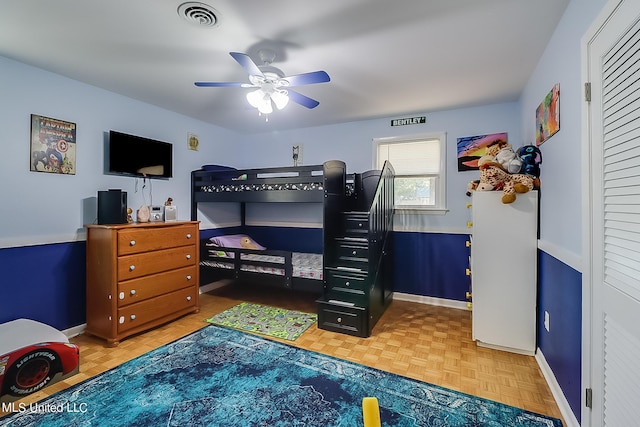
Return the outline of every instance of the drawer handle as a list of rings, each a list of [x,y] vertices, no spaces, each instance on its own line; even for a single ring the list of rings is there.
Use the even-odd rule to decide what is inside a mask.
[[[192,276],[191,275],[187,275],[186,278],[187,280],[191,280],[192,278]]]
[[[359,223],[358,226],[359,227],[361,228],[363,225],[362,223]]]
[[[131,245],[129,246],[135,246],[136,242],[135,240],[131,240],[129,244]]]
[[[135,265],[130,265],[129,270],[130,271],[134,271],[135,269]]]
[[[135,320],[136,319],[136,315],[134,314],[133,313],[130,317],[131,320]]]
[[[191,259],[191,255],[189,254],[187,254],[186,257],[186,259]]]
[[[345,283],[346,286],[350,286],[350,282],[348,281],[346,282]]]
[[[189,239],[193,236],[189,233],[186,235],[187,239]]]
[[[136,290],[132,289],[131,291],[130,289],[130,295],[134,295],[136,294]]]
[[[187,298],[187,301],[191,301],[192,297],[191,296],[187,296],[186,300]]]
[[[124,316],[120,316],[122,317],[119,317],[119,324],[123,324],[125,320]]]
[[[356,249],[355,251],[354,249],[352,252],[352,256],[353,254],[355,256],[357,253]]]
[[[338,317],[337,320],[338,323],[341,323],[342,322],[342,318],[340,317]]]
[[[120,300],[124,299],[124,292],[120,292],[119,294],[119,298]]]

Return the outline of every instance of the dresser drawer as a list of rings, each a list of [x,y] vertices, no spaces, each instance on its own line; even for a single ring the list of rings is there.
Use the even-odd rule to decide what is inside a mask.
[[[341,241],[338,242],[337,253],[340,258],[359,259],[363,260],[364,262],[368,262],[368,244],[356,242]]]
[[[117,263],[118,279],[119,282],[147,275],[175,269],[182,267],[192,266],[197,264],[197,246],[183,246],[175,248],[118,257]]]
[[[185,225],[166,227],[162,226],[142,228],[133,228],[119,231],[117,241],[119,255],[124,255],[182,246],[198,244],[199,239],[198,228],[191,224]]]
[[[318,327],[322,329],[338,332],[361,337],[368,337],[367,322],[367,310],[363,307],[335,302],[328,300],[318,301]]]
[[[358,290],[363,291],[367,289],[369,282],[367,272],[359,272],[350,270],[333,268],[326,268],[325,275],[327,286],[331,289],[342,288],[352,290]]]
[[[135,328],[142,327],[147,323],[166,317],[169,321],[173,313],[193,307],[197,306],[197,294],[200,290],[196,287],[192,287],[173,292],[123,307],[118,309],[117,329],[119,333]]]
[[[135,303],[180,289],[199,286],[196,281],[198,266],[194,265],[193,266],[182,268],[161,273],[144,276],[140,278],[119,282],[117,299],[120,306],[124,306],[130,304]]]
[[[345,236],[366,237],[368,233],[368,216],[359,214],[346,214],[344,218]]]

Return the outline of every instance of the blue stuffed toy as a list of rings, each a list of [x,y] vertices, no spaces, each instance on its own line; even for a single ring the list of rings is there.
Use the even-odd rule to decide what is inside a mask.
[[[522,162],[520,173],[538,178],[540,177],[540,165],[542,162],[542,156],[541,152],[539,148],[533,145],[527,145],[521,147],[518,151],[518,155]]]

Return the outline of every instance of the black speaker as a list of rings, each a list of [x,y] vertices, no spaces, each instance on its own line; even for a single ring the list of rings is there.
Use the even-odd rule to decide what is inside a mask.
[[[98,224],[122,224],[127,223],[127,193],[118,189],[111,189],[107,191],[98,191]]]

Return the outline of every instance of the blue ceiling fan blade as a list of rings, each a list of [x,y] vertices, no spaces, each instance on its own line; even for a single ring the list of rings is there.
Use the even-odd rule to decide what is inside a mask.
[[[290,89],[287,89],[288,95],[291,101],[295,102],[307,108],[312,109],[318,106],[319,102],[313,99],[299,93]]]
[[[283,78],[288,81],[290,86],[296,86],[312,84],[328,82],[330,81],[329,75],[324,71],[318,71],[314,72],[306,73],[295,75],[287,76]]]
[[[249,75],[256,76],[264,76],[262,72],[252,59],[246,54],[237,52],[230,52],[230,55],[247,71]]]
[[[202,87],[242,87],[248,84],[245,83],[235,82],[194,82],[195,86]]]

